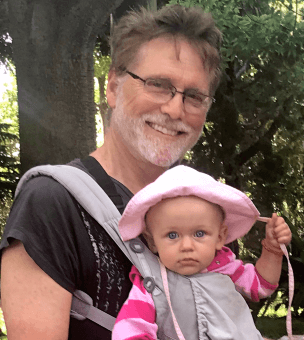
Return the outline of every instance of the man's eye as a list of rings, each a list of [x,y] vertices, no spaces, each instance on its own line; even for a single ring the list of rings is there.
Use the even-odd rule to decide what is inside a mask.
[[[198,237],[203,237],[205,234],[205,232],[201,230],[200,231],[196,231],[195,236]]]
[[[168,235],[169,238],[172,239],[176,239],[178,236],[179,235],[175,232],[170,232]]]
[[[185,96],[185,99],[190,103],[193,105],[202,105],[206,99],[208,97],[200,93],[196,92],[187,92]]]
[[[145,84],[149,89],[162,90],[167,90],[165,91],[171,90],[171,85],[167,80],[163,79],[154,79],[150,78],[152,79],[147,79]]]

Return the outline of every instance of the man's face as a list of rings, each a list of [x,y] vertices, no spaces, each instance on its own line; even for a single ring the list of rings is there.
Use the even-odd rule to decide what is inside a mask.
[[[170,100],[163,104],[156,103],[147,94],[143,82],[137,79],[133,79],[130,75],[126,75],[122,80],[115,93],[115,101],[108,101],[113,110],[111,124],[116,133],[116,140],[121,142],[134,157],[142,161],[147,161],[160,167],[168,167],[184,155],[197,141],[200,136],[207,112],[197,115],[189,114],[184,111],[182,94],[177,94]],[[188,89],[198,89],[201,93],[209,94],[209,74],[204,68],[199,55],[193,47],[183,40],[174,40],[167,38],[158,38],[144,44],[139,50],[137,60],[127,69],[143,79],[152,78],[166,78],[179,92]]]

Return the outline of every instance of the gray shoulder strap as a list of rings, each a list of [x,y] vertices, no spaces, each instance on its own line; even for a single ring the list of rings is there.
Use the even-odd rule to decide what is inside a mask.
[[[111,200],[103,190],[90,175],[75,167],[66,165],[45,165],[33,168],[25,173],[19,182],[16,190],[15,197],[20,192],[22,185],[33,177],[42,176],[46,176],[51,177],[64,186],[79,203],[106,231],[129,259],[138,269],[144,277],[152,275],[149,265],[141,251],[136,249],[139,244],[143,246],[140,240],[133,240],[133,243],[123,242],[120,237],[117,226],[121,215]],[[115,318],[93,306],[91,297],[85,293],[77,290],[73,295],[71,316],[80,320],[87,318],[112,331],[115,322]],[[159,290],[156,288],[154,293],[159,295]],[[147,255],[153,257],[152,253]]]
[[[93,306],[93,300],[89,295],[82,291],[76,290],[73,294],[72,300],[71,311],[70,313],[71,317],[81,320],[89,319],[92,321],[109,330],[112,331],[115,323],[116,318],[105,312]]]
[[[71,194],[79,203],[97,222],[103,226],[112,238],[129,259],[131,257],[119,235],[118,230],[109,224],[104,224],[105,221],[116,221],[118,222],[121,216],[114,204],[103,190],[90,175],[75,167],[66,165],[58,165],[54,166],[50,165],[45,165],[33,168],[26,172],[19,182],[16,191],[17,196],[23,184],[30,179],[41,175],[48,176],[53,178],[67,189]]]

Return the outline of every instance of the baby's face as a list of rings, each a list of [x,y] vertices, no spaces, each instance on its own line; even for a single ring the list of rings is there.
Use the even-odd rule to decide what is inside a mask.
[[[225,243],[226,235],[226,228],[222,226],[223,218],[222,213],[219,207],[198,197],[192,196],[182,196],[163,200],[159,203],[150,209],[146,216],[146,220],[148,228],[153,237],[154,245],[151,250],[158,253],[163,264],[169,269],[183,275],[191,275],[201,272],[209,266],[215,257],[216,251],[221,249]]]

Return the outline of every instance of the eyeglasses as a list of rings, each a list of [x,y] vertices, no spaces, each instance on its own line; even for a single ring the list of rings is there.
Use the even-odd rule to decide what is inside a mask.
[[[168,79],[156,78],[148,78],[145,80],[133,73],[125,69],[125,72],[135,79],[143,82],[145,91],[150,97],[153,101],[160,104],[164,104],[170,100],[178,93],[182,94],[183,98],[184,109],[186,113],[197,115],[201,115],[207,112],[210,108],[212,104],[216,100],[212,97],[201,93],[195,89],[187,89],[183,92],[179,91],[172,85]]]

